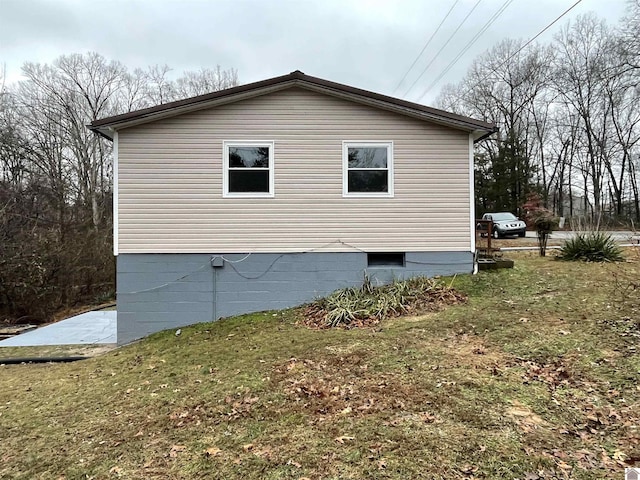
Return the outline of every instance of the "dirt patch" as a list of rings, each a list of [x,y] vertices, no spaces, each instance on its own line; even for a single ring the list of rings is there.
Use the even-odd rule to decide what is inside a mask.
[[[509,358],[503,351],[487,346],[486,342],[482,337],[465,333],[450,336],[445,339],[444,343],[446,350],[454,353],[448,356],[446,361],[457,366],[471,366],[474,368],[478,368],[496,365],[505,366],[511,362]]]
[[[107,353],[117,348],[117,344],[103,344],[99,345],[67,345],[51,346],[29,347],[4,347],[0,348],[0,363],[2,363],[2,359],[13,358],[32,358],[55,357],[80,356],[89,357],[96,357]]]
[[[426,392],[414,385],[408,384],[396,376],[372,371],[372,367],[365,361],[365,356],[355,353],[328,360],[292,359],[274,369],[273,380],[289,398],[290,409],[297,409],[311,412],[324,418],[339,416],[358,417],[381,412],[402,411],[406,406],[421,403],[420,399],[424,400]]]
[[[525,405],[517,401],[513,401],[513,406],[506,410],[506,415],[512,418],[521,428],[524,432],[528,432],[536,428],[546,425],[546,422],[538,415]]]

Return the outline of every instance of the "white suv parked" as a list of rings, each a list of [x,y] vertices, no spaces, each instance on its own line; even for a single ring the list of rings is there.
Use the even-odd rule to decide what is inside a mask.
[[[520,237],[525,237],[526,231],[526,224],[510,212],[500,212],[496,213],[485,213],[482,218],[484,220],[489,220],[493,221],[492,234],[494,238],[501,238],[508,235],[517,235]]]

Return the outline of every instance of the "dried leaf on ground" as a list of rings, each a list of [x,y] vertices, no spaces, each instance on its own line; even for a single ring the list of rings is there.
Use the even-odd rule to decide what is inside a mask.
[[[222,452],[222,450],[216,447],[210,447],[205,450],[205,456],[209,457],[211,456],[215,456]]]
[[[346,440],[347,441],[353,440],[356,438],[352,436],[340,436],[333,439],[337,442],[341,444],[344,444]]]
[[[171,458],[176,458],[180,452],[182,452],[186,450],[186,446],[182,445],[173,445],[170,450],[169,455]]]

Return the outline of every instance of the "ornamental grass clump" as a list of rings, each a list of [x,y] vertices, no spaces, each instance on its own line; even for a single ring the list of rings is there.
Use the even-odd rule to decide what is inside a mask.
[[[378,323],[383,319],[408,314],[415,314],[440,310],[448,305],[466,302],[467,297],[439,280],[423,277],[416,277],[408,280],[396,281],[388,285],[373,286],[367,277],[360,288],[353,287],[336,291],[328,296],[317,300],[306,307],[302,323],[313,328],[350,328],[374,325]]]
[[[615,262],[624,260],[622,252],[610,235],[602,232],[594,231],[589,232],[579,232],[573,237],[567,240],[561,248],[560,252],[557,258],[561,260],[578,260],[592,262]]]

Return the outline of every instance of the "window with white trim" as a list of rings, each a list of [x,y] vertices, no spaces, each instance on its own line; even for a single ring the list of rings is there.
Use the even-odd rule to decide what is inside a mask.
[[[393,197],[393,142],[353,142],[343,142],[343,196],[356,197]]]
[[[223,196],[228,197],[274,197],[274,142],[233,142],[224,142],[223,151]]]

